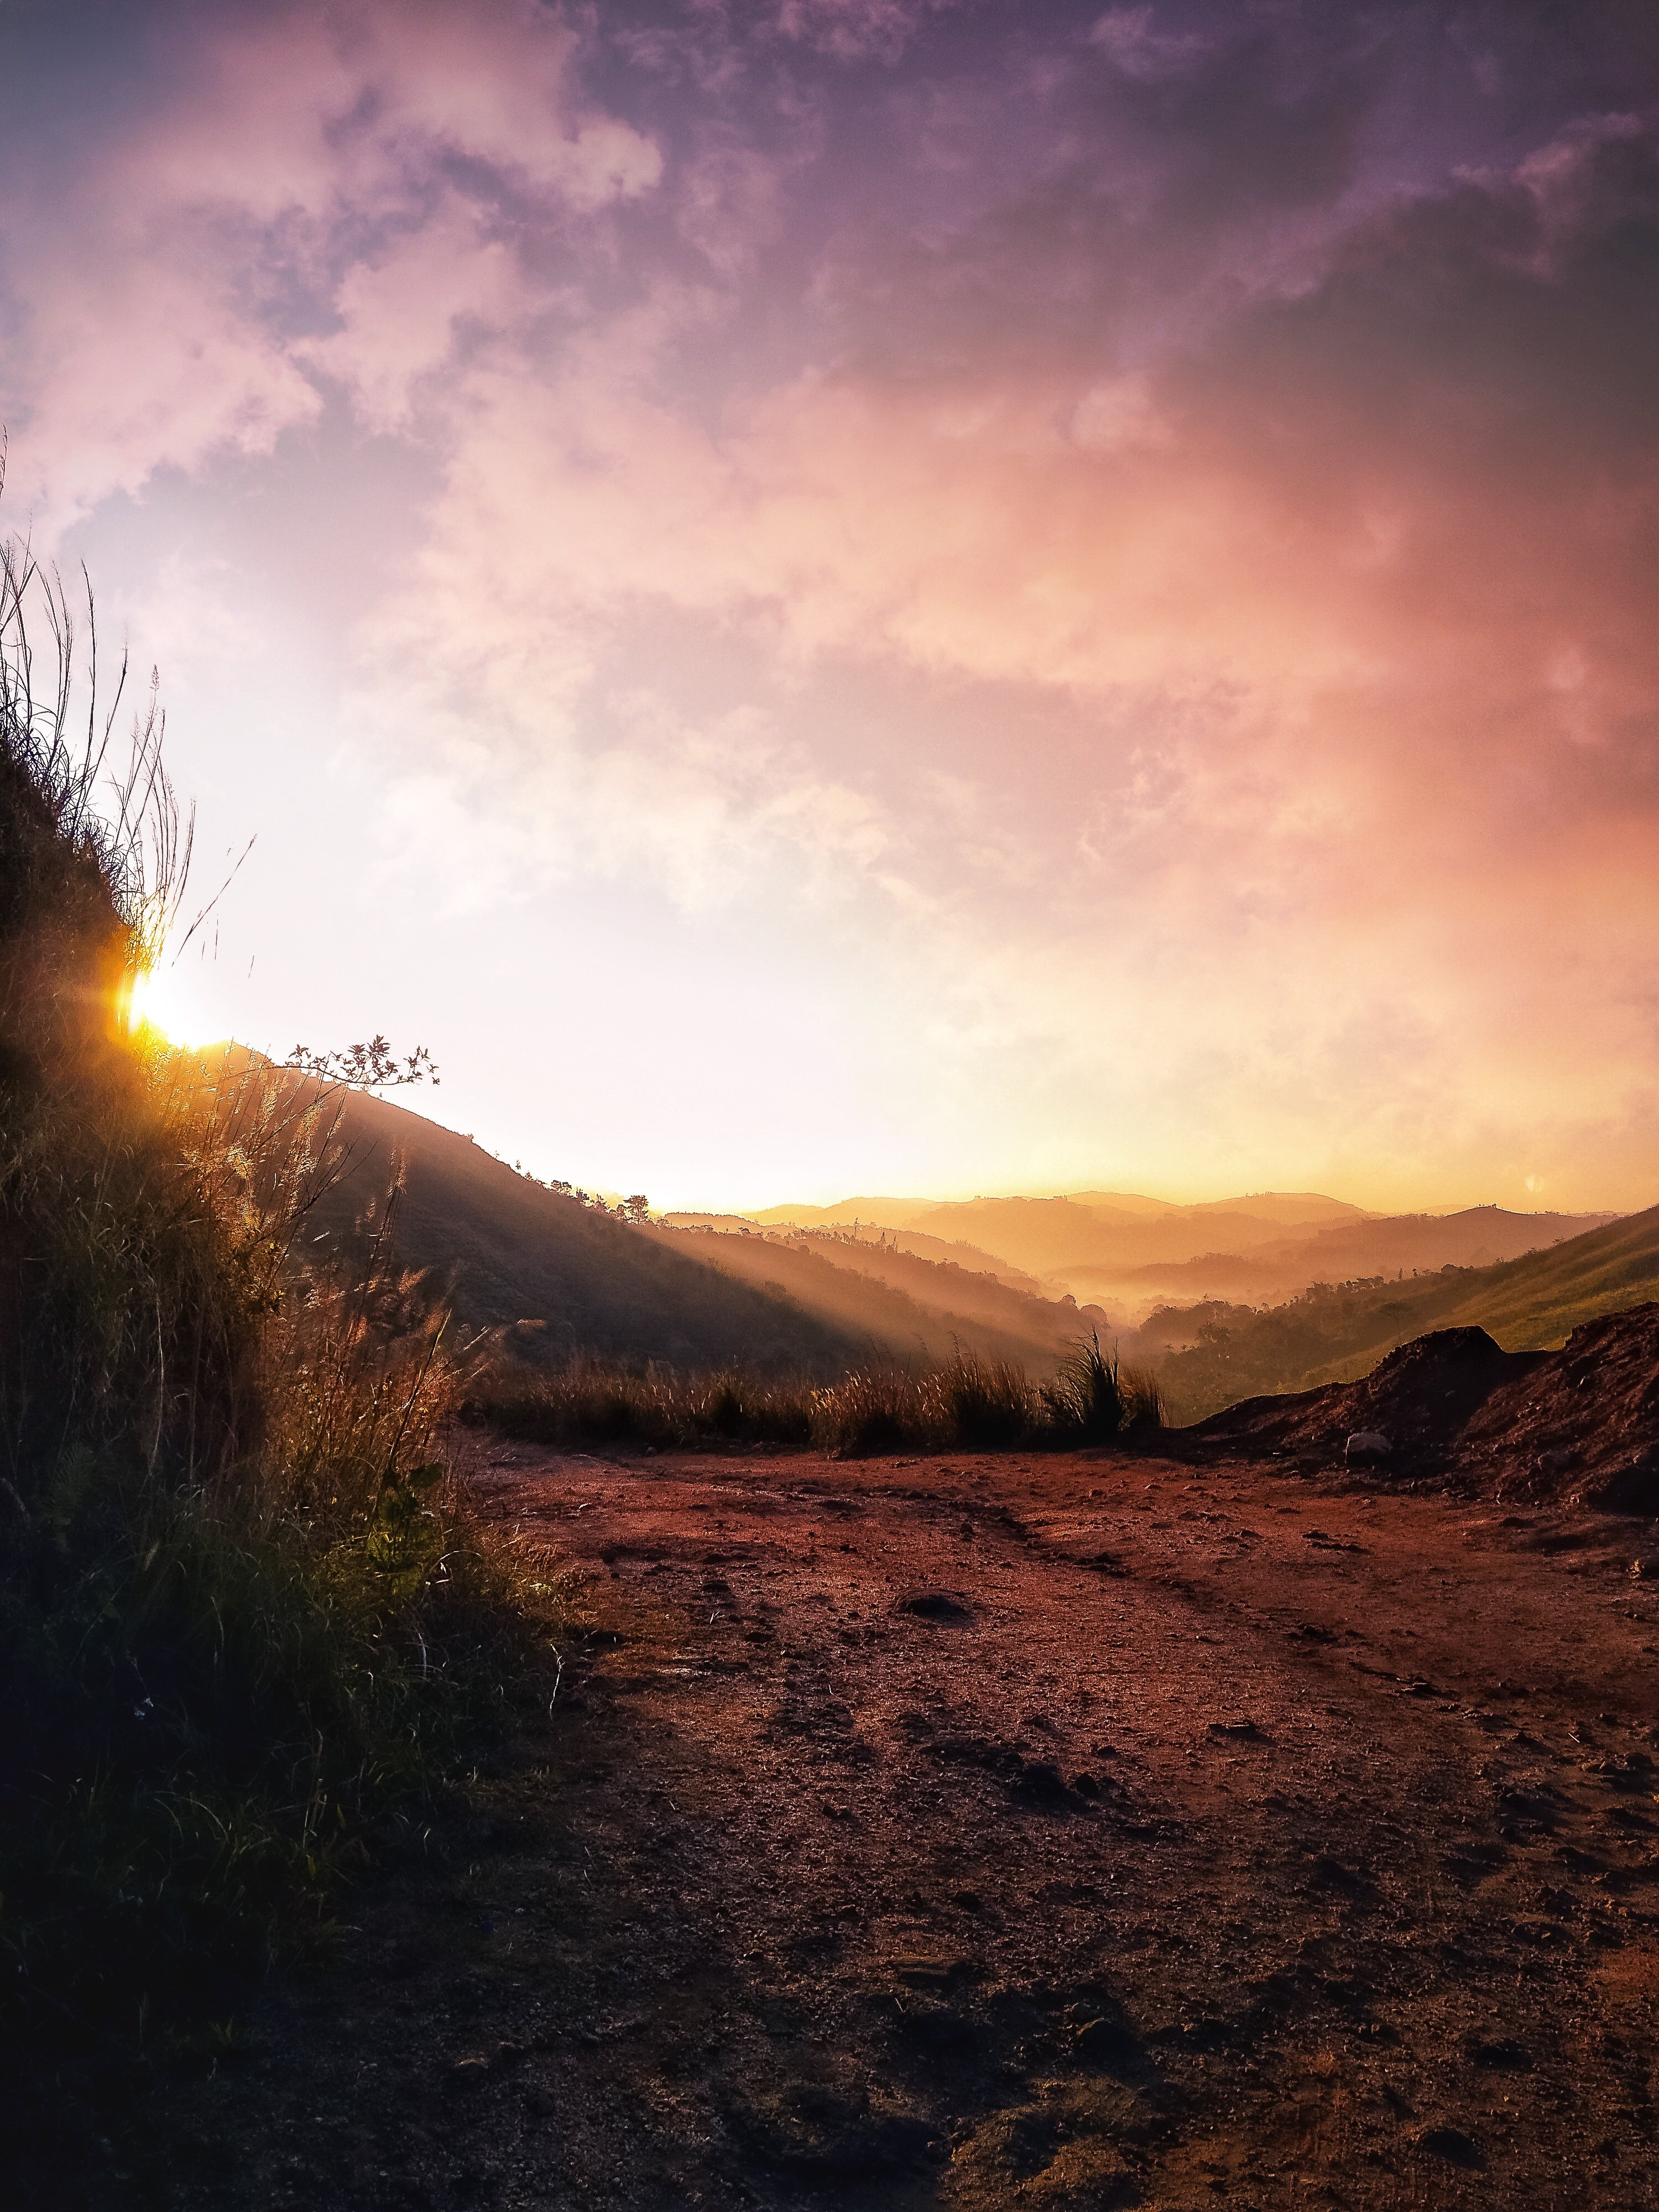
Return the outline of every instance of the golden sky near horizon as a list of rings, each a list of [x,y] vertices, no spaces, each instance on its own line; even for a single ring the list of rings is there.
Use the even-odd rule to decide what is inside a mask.
[[[174,776],[198,803],[201,893],[258,837],[213,923],[154,985],[156,1017],[185,1038],[230,1033],[274,1053],[385,1033],[432,1048],[444,1087],[413,1103],[542,1173],[696,1207],[897,1192],[1324,1189],[1370,1206],[1636,1206],[1658,1201],[1659,17],[1641,6],[1000,5],[984,0],[707,0],[576,9],[520,0],[114,9],[72,0],[0,17],[0,411],[10,440],[3,521],[94,574],[105,628],[161,666]]]

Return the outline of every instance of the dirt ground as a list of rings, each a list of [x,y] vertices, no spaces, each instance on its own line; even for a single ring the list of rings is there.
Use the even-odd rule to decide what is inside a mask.
[[[1099,1454],[836,1463],[809,1456],[609,1458],[489,1446],[476,1474],[487,1508],[544,1547],[585,1619],[544,1735],[509,1746],[446,1824],[355,1899],[337,1955],[272,1990],[234,2058],[195,2089],[185,2131],[132,2186],[167,2206],[365,2208],[1048,2208],[1256,2206],[1633,2208],[1659,2206],[1659,1529],[1626,1519],[1516,1511],[1273,1470]]]

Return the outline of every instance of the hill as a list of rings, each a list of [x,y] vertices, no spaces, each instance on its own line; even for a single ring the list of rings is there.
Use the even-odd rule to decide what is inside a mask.
[[[661,1224],[645,1233],[693,1252],[700,1261],[741,1280],[782,1294],[833,1329],[900,1354],[945,1360],[958,1343],[986,1357],[1047,1372],[1091,1328],[1104,1334],[1111,1325],[1104,1312],[1011,1285],[990,1273],[832,1231],[731,1232]]]
[[[1004,1258],[963,1241],[948,1241],[918,1231],[897,1231],[860,1223],[845,1224],[779,1224],[782,1233],[817,1237],[824,1255],[834,1261],[842,1253],[842,1264],[857,1265],[857,1251],[889,1249],[993,1277],[1035,1297],[1053,1297],[1053,1287]],[[757,1218],[726,1214],[669,1212],[659,1217],[663,1225],[678,1229],[714,1229],[727,1233],[755,1233],[770,1227]]]
[[[392,1102],[351,1091],[340,1100],[340,1137],[351,1151],[348,1167],[313,1209],[318,1232],[343,1249],[362,1212],[383,1194],[398,1163],[404,1176],[394,1229],[398,1253],[411,1267],[432,1269],[450,1282],[456,1316],[471,1329],[530,1322],[515,1331],[515,1346],[533,1358],[558,1358],[579,1349],[612,1357],[702,1366],[741,1361],[757,1367],[839,1373],[860,1346],[787,1297],[708,1265],[695,1253],[520,1174],[472,1141]]]
[[[1212,1250],[1194,1260],[1141,1267],[1073,1269],[1068,1279],[1078,1294],[1095,1297],[1125,1319],[1142,1319],[1155,1304],[1225,1298],[1255,1304],[1281,1302],[1316,1283],[1334,1284],[1382,1275],[1490,1265],[1558,1243],[1616,1220],[1618,1215],[1517,1214],[1486,1206],[1449,1214],[1369,1217],[1320,1230],[1312,1236],[1286,1237],[1242,1253]]]
[[[1071,1194],[1073,1201],[1097,1208],[1127,1212],[1145,1218],[1162,1218],[1173,1212],[1187,1218],[1220,1213],[1240,1216],[1287,1227],[1321,1222],[1356,1221],[1370,1218],[1363,1208],[1316,1193],[1264,1193],[1176,1206],[1137,1194],[1093,1191]]]
[[[965,1244],[1007,1279],[1023,1278],[1048,1294],[1109,1305],[1118,1316],[1140,1314],[1178,1285],[1139,1282],[1139,1270],[1251,1253],[1283,1241],[1290,1229],[1307,1234],[1368,1221],[1364,1210],[1318,1194],[1262,1193],[1239,1199],[1179,1206],[1133,1193],[1090,1191],[1048,1198],[993,1197],[932,1202],[861,1196],[830,1207],[781,1205],[748,1217],[755,1224],[769,1227],[857,1227],[898,1237],[930,1257]],[[1284,1278],[1272,1270],[1237,1275],[1239,1294],[1261,1295],[1279,1288]],[[1195,1295],[1236,1285],[1233,1274],[1182,1285]]]
[[[339,1137],[350,1152],[348,1166],[313,1208],[314,1232],[344,1250],[366,1210],[379,1201],[396,1169],[403,1177],[393,1233],[400,1258],[447,1281],[457,1316],[468,1328],[510,1327],[514,1349],[534,1361],[557,1360],[576,1351],[698,1369],[735,1363],[757,1369],[836,1375],[878,1352],[900,1359],[948,1358],[956,1344],[1048,1372],[1078,1334],[1107,1318],[1005,1284],[988,1272],[879,1248],[835,1233],[790,1237],[631,1221],[519,1173],[472,1141],[388,1100],[349,1091],[339,1098]]]
[[[870,1196],[852,1198],[828,1206],[808,1205],[782,1205],[746,1214],[739,1218],[763,1226],[850,1226],[860,1224],[892,1228],[910,1224],[935,1209],[933,1201],[894,1197]]]
[[[1185,1309],[1159,1308],[1123,1349],[1155,1364],[1179,1417],[1192,1420],[1255,1395],[1301,1390],[1360,1377],[1391,1351],[1417,1337],[1447,1328],[1480,1328],[1508,1352],[1553,1348],[1583,1324],[1659,1295],[1659,1206],[1507,1261],[1480,1268],[1452,1267],[1414,1278],[1319,1285],[1282,1304],[1263,1309],[1212,1301]]]
[[[1091,1193],[1082,1197],[987,1197],[927,1205],[860,1198],[837,1208],[777,1207],[751,1218],[768,1225],[819,1226],[854,1219],[902,1234],[923,1234],[947,1243],[963,1243],[1048,1283],[1051,1291],[1092,1297],[1099,1281],[1147,1264],[1183,1261],[1218,1251],[1243,1253],[1284,1237],[1287,1218],[1321,1226],[1334,1218],[1362,1220],[1360,1211],[1329,1199],[1280,1196],[1193,1206],[1170,1206],[1131,1194]]]

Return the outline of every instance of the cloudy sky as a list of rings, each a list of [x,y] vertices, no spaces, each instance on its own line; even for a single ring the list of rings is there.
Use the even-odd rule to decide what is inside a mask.
[[[1109,1186],[1185,1196],[1321,1187],[1372,1205],[1642,1206],[1659,1200],[1659,25],[1650,5],[1232,0],[1086,7],[1014,0],[340,0],[337,6],[7,0],[0,25],[0,415],[10,434],[3,521],[94,575],[105,633],[161,667],[174,775],[199,806],[198,892],[258,836],[215,918],[160,987],[180,1034],[325,1047],[382,1030],[442,1064],[428,1109],[538,1171],[680,1204]]]

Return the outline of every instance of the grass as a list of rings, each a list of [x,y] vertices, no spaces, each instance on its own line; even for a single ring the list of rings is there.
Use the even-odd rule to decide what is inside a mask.
[[[224,2009],[226,1985],[319,1917],[388,1811],[438,1782],[540,1664],[553,1624],[510,1548],[480,1528],[444,1459],[443,1437],[471,1370],[426,1285],[396,1266],[386,1209],[365,1223],[353,1253],[326,1271],[301,1263],[306,1219],[338,1166],[326,1089],[258,1064],[208,1071],[126,1023],[131,983],[177,918],[189,841],[161,768],[155,719],[140,716],[121,775],[108,782],[115,709],[92,686],[76,723],[76,629],[68,597],[13,546],[0,550],[0,2026],[10,2087],[0,2160],[25,2171],[37,2127],[64,2128],[64,2098],[119,2055]]]
[[[544,1443],[622,1443],[670,1450],[740,1443],[813,1449],[844,1458],[901,1451],[1064,1448],[1104,1442],[1160,1426],[1164,1414],[1156,1383],[1138,1370],[1121,1370],[1092,1337],[1079,1343],[1050,1380],[1035,1383],[1016,1363],[989,1361],[960,1347],[949,1361],[907,1369],[886,1363],[863,1365],[836,1382],[759,1378],[733,1368],[690,1374],[580,1357],[551,1371],[506,1363],[477,1376],[465,1399],[464,1413],[510,1436]]]

